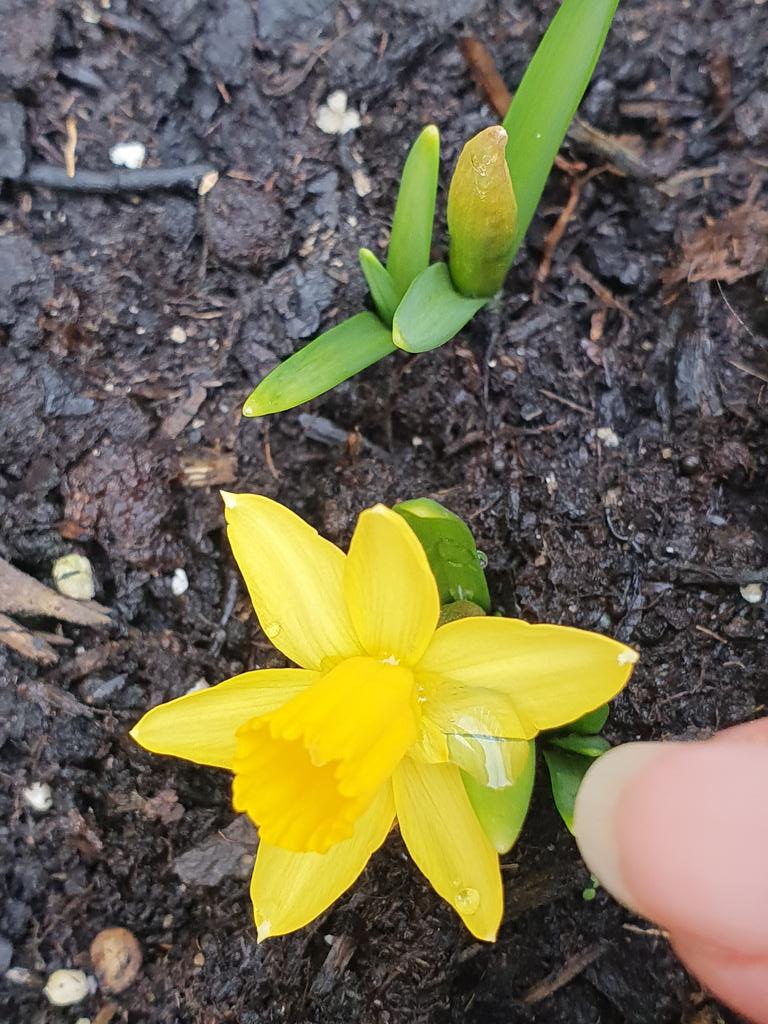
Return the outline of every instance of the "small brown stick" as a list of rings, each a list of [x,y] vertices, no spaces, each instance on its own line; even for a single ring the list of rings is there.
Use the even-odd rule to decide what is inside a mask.
[[[618,310],[630,319],[634,319],[634,314],[624,303],[613,295],[610,290],[589,272],[578,259],[574,258],[569,265],[571,273],[590,288],[605,306]]]
[[[539,393],[548,398],[585,415],[592,415],[593,411],[588,408],[558,394],[549,390],[540,388]]]
[[[603,164],[588,171],[579,177],[572,179],[570,195],[557,220],[548,233],[545,239],[542,259],[536,274],[533,292],[532,301],[537,304],[540,300],[541,288],[548,278],[550,273],[554,254],[576,210],[584,185],[593,178],[603,173],[609,169],[608,165]]]
[[[77,121],[74,114],[67,115],[66,122],[65,121],[67,138],[65,143],[63,152],[67,177],[71,179],[74,178],[76,171],[76,151],[78,138],[77,125]]]
[[[512,94],[498,71],[494,60],[488,49],[479,39],[472,37],[462,37],[459,41],[459,47],[472,77],[481,93],[485,95],[489,103],[499,118],[504,119],[512,100]]]
[[[535,1004],[549,997],[568,984],[605,953],[609,947],[604,943],[598,942],[572,957],[558,970],[533,986],[522,996],[520,1002],[527,1005]]]

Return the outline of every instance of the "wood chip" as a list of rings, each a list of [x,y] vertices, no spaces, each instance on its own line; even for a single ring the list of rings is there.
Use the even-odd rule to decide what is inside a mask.
[[[196,488],[224,486],[231,484],[235,481],[237,473],[237,458],[234,453],[217,451],[214,449],[200,448],[181,456],[181,469],[182,481],[186,486]]]
[[[57,663],[58,657],[56,652],[47,641],[35,635],[0,612],[0,642],[11,648],[24,657],[43,665],[51,665]]]
[[[57,593],[52,589],[17,569],[5,560],[0,559],[0,611],[16,614],[42,616],[48,616],[64,621],[81,625],[96,626],[105,626],[110,624],[108,609],[94,601],[81,601],[71,599]]]

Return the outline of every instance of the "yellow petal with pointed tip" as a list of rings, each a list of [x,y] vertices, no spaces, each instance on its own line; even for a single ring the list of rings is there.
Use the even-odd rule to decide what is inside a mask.
[[[375,851],[384,841],[393,823],[394,809],[391,786],[388,782],[380,791],[356,825],[352,836],[334,846],[326,853],[295,853],[261,842],[251,882],[251,896],[259,941],[302,928],[325,910],[354,883]]]
[[[531,625],[520,620],[490,617],[462,619],[446,625],[437,631],[416,671],[433,672],[470,686],[499,690],[508,695],[522,721],[540,730],[555,728],[573,721],[611,699],[627,684],[638,655],[634,650],[608,637],[569,627],[545,624]]]
[[[286,657],[305,668],[324,670],[343,659],[363,653],[350,618],[344,598],[343,579],[346,556],[335,545],[320,537],[315,530],[289,509],[261,495],[223,493],[230,544],[246,584],[258,619],[267,637]]]
[[[403,839],[414,861],[438,893],[452,905],[473,935],[484,941],[494,941],[500,924],[503,910],[503,892],[498,857],[472,809],[458,768],[452,765],[425,765],[406,757],[393,777],[396,811]]]
[[[213,687],[186,695],[151,709],[131,730],[130,735],[139,745],[153,753],[174,756],[200,764],[231,769],[237,746],[235,735],[237,729],[252,718],[276,710],[303,691],[319,678],[319,673],[298,669],[270,669],[243,673]]]
[[[351,617],[361,642],[370,656],[383,660],[391,658],[398,663],[413,664],[424,652],[437,625],[440,610],[437,586],[422,545],[403,518],[382,504],[361,513],[351,542],[345,571],[344,586]]]

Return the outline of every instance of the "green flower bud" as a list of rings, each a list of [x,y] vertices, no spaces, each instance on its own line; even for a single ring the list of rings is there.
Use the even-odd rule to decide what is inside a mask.
[[[502,126],[492,126],[480,132],[465,145],[459,157],[449,190],[447,214],[450,243],[449,267],[454,285],[465,296],[492,297],[501,287],[514,254],[515,233],[517,225],[517,205],[505,154],[508,135]]]

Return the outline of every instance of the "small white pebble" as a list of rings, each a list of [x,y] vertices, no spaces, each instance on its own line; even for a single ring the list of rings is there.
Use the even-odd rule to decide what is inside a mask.
[[[146,147],[142,143],[134,141],[118,143],[111,147],[109,151],[110,160],[113,165],[134,170],[141,168],[144,163],[146,155]]]
[[[89,995],[90,989],[87,976],[83,971],[74,969],[61,969],[53,972],[49,977],[43,992],[51,1004],[57,1006],[68,1006],[77,1004]]]
[[[549,496],[554,496],[558,489],[558,482],[555,474],[550,472],[545,477],[545,482]]]
[[[423,440],[419,435],[414,435],[412,438],[411,443],[413,447],[419,447],[424,444]]]
[[[674,453],[672,448],[668,447],[661,448],[661,458],[668,461],[668,460],[672,459]]]
[[[359,113],[352,108],[348,108],[348,96],[343,90],[337,90],[329,95],[325,104],[319,108],[314,121],[323,133],[342,135],[352,130],[359,128],[361,123]]]
[[[75,1024],[91,1024],[91,1022],[90,1018],[85,1017],[81,1017],[76,1020]]]
[[[25,803],[34,811],[41,814],[50,810],[53,804],[53,796],[51,787],[48,784],[40,782],[34,782],[22,790],[22,797]]]
[[[179,345],[184,344],[187,340],[187,334],[183,327],[179,325],[174,325],[169,332],[169,337],[171,341]]]
[[[171,590],[174,596],[178,597],[183,595],[188,589],[189,585],[188,576],[183,568],[177,568],[174,572],[170,582]]]
[[[202,691],[208,689],[209,685],[204,678],[200,678],[191,685],[189,689],[185,693],[185,695]]]
[[[764,598],[764,592],[762,584],[758,583],[751,583],[740,587],[740,594],[744,600],[751,604],[757,604],[762,602]]]
[[[57,590],[65,596],[78,600],[91,600],[95,594],[95,584],[92,567],[88,559],[84,556],[77,554],[70,554],[57,559],[54,563],[52,569],[53,582]]]
[[[607,448],[618,448],[620,443],[619,438],[612,428],[608,427],[599,427],[596,432],[598,438]]]

